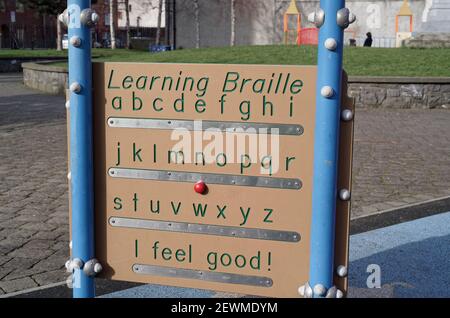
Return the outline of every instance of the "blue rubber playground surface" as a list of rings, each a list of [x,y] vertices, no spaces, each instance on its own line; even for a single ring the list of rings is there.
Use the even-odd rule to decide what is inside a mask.
[[[446,297],[450,297],[450,212],[432,216],[351,236],[350,243],[350,262],[349,275],[350,297]],[[102,296],[109,298],[202,298],[217,297],[223,295],[210,291],[152,285],[146,285]],[[374,265],[379,265],[381,289],[368,289],[367,282],[370,273],[366,271]]]

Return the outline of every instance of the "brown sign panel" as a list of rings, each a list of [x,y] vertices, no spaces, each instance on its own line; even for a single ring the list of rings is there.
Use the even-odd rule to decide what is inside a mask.
[[[298,287],[308,282],[314,141],[316,67],[299,66],[94,63],[95,213],[96,256],[104,267],[101,278],[226,291],[244,294],[283,297],[298,297]],[[339,204],[338,216],[336,265],[348,265],[348,238],[349,204]],[[350,187],[353,124],[342,124],[341,153],[340,184]],[[346,280],[336,277],[336,284],[346,292]],[[343,107],[352,108],[352,102],[344,95]]]

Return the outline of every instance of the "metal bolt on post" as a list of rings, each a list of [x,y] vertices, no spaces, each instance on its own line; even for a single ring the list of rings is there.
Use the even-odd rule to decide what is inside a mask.
[[[336,202],[339,197],[337,186],[339,142],[339,134],[341,115],[340,106],[341,102],[343,39],[343,30],[356,19],[345,7],[345,0],[320,0],[320,8],[308,18],[319,27],[317,98],[314,155],[314,167],[311,240],[310,271],[309,285],[298,291],[307,297],[325,297],[342,296],[342,292],[333,287],[334,265],[334,247]],[[341,199],[349,199],[349,193],[341,191],[340,195]],[[342,115],[345,120],[349,118],[350,114],[346,113]]]
[[[73,298],[86,298],[95,296],[93,277],[86,274],[81,265],[94,258],[93,207],[93,148],[92,115],[92,75],[90,26],[80,20],[83,10],[90,9],[91,0],[68,0],[68,8],[61,18],[67,23],[70,42],[69,49],[69,70],[70,104],[70,179],[72,195],[72,255],[74,259],[78,260],[79,266],[70,266],[74,276],[73,289]]]

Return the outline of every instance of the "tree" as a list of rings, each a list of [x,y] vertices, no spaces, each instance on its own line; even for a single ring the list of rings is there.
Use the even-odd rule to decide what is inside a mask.
[[[236,42],[236,19],[235,4],[235,0],[231,0],[231,35],[230,44],[231,46],[235,46]]]
[[[158,0],[158,11],[157,26],[156,41],[156,45],[160,45],[161,32],[162,16],[163,4],[163,0]]]
[[[193,0],[194,2],[194,7],[195,25],[195,30],[196,40],[195,44],[196,48],[200,48],[200,20],[199,15],[200,11],[199,4],[199,0]]]
[[[116,49],[115,27],[115,16],[114,5],[116,1],[114,0],[109,0],[109,8],[110,26],[110,31],[111,45],[111,49]]]
[[[126,20],[126,34],[127,32],[126,45],[127,49],[130,49],[131,47],[131,39],[130,20],[130,9],[129,0],[125,0],[125,4]]]
[[[57,50],[62,50],[61,44],[62,42],[62,30],[61,23],[58,18],[58,15],[62,13],[67,7],[67,0],[21,0],[20,2],[26,6],[31,9],[37,10],[40,14],[44,15],[48,14],[53,16],[56,18],[57,32]]]

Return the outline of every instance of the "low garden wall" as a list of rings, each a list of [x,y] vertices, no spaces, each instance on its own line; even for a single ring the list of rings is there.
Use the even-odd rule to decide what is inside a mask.
[[[440,78],[394,77],[349,77],[349,90],[348,94],[356,99],[356,107],[384,108],[402,109],[423,108],[450,108],[450,77]]]
[[[46,61],[48,62],[32,63],[22,63],[23,72],[23,76],[24,84],[29,87],[35,89],[51,94],[56,95],[64,95],[65,93],[66,87],[68,87],[68,76],[67,69],[63,67],[54,66],[46,65],[52,61]]]
[[[15,58],[6,58],[0,57],[0,73],[5,73],[22,72],[22,64],[28,62],[35,62],[47,60],[65,60],[68,58],[62,57],[47,57],[43,58],[35,57],[25,58],[27,57]]]
[[[348,94],[356,99],[356,107],[404,109],[414,109],[450,108],[450,77],[440,78],[393,77],[349,77],[349,89]],[[64,95],[68,84],[68,76],[66,68],[47,65],[48,61],[38,63],[23,63],[24,84],[28,86],[52,94],[57,94]]]

